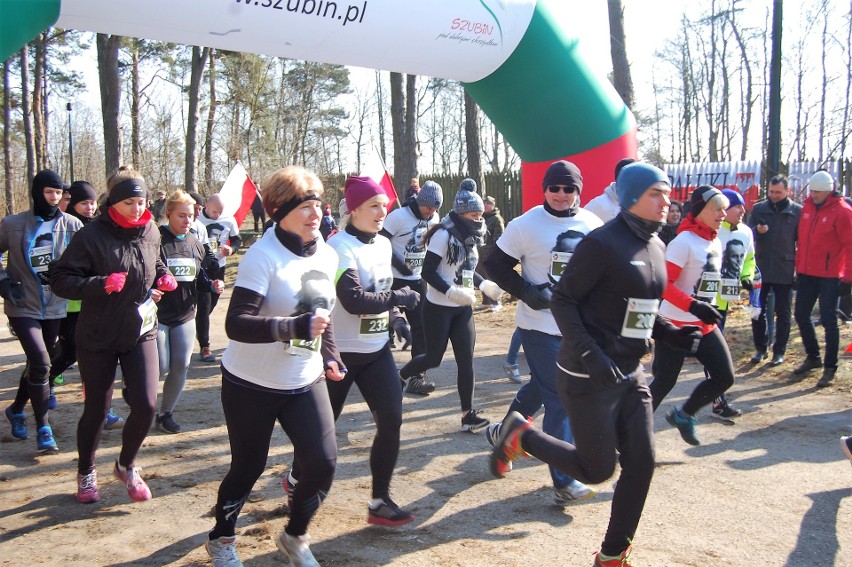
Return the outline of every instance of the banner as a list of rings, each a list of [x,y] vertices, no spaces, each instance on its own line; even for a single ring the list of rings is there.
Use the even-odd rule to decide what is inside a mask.
[[[682,203],[686,202],[695,188],[701,185],[711,185],[719,189],[730,189],[737,190],[744,198],[748,210],[758,199],[761,176],[761,163],[757,161],[736,161],[734,162],[717,162],[678,164],[665,164],[662,168],[669,176],[672,188],[671,198]]]
[[[219,192],[223,207],[222,216],[234,216],[238,227],[242,225],[243,221],[250,211],[255,198],[259,195],[259,191],[240,162],[238,161],[231,171]]]

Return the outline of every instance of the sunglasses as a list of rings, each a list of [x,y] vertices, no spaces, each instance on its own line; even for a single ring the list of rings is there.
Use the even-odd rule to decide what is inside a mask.
[[[576,188],[572,186],[556,185],[551,185],[547,188],[550,193],[557,193],[561,191],[566,194],[570,194],[575,192]]]

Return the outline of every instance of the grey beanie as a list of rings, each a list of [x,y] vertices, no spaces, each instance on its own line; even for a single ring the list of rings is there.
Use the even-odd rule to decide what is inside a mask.
[[[464,182],[455,196],[453,204],[453,211],[458,214],[461,214],[471,212],[484,212],[484,204],[482,199],[477,193],[464,189]]]
[[[415,200],[418,206],[433,207],[431,208],[439,209],[443,202],[443,196],[442,189],[438,183],[430,180],[425,182],[421,187],[419,193],[415,196]]]
[[[459,189],[460,190],[468,191],[473,193],[477,193],[477,184],[473,179],[469,178],[465,178],[460,184]]]

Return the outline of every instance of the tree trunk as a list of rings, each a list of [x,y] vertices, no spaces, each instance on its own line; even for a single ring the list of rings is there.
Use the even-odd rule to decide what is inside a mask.
[[[190,82],[188,96],[187,123],[185,150],[185,190],[195,192],[196,188],[197,137],[199,93],[205,65],[211,48],[192,46]]]
[[[21,101],[26,147],[27,171],[27,186],[30,186],[37,172],[36,153],[35,141],[33,132],[32,105],[30,93],[29,64],[29,46],[26,45],[20,49],[20,66],[22,90],[22,103]]]
[[[132,48],[131,83],[130,103],[131,127],[131,159],[133,166],[140,169],[142,160],[139,121],[140,103],[139,54],[139,46],[140,40],[134,37]]]
[[[104,133],[104,150],[106,179],[110,177],[121,166],[121,146],[119,124],[119,115],[121,91],[118,66],[118,56],[121,37],[116,35],[96,34],[100,90]],[[137,163],[133,165],[140,167]]]
[[[478,106],[471,96],[464,90],[465,128],[465,137],[468,166],[467,170],[470,177],[476,181],[481,195],[486,195],[486,191],[482,169],[481,158],[481,139],[479,113]]]
[[[10,80],[10,58],[3,62],[3,142],[5,194],[6,203],[5,214],[6,216],[14,214],[14,197],[12,189],[11,135],[12,120],[11,111]]]
[[[627,107],[632,110],[634,103],[634,91],[626,47],[626,41],[624,29],[624,10],[621,0],[607,0],[608,8],[610,35],[610,43],[614,86]]]
[[[205,184],[208,188],[213,186],[213,138],[217,105],[216,92],[216,76],[215,72],[216,60],[216,51],[210,48],[209,57],[209,68],[208,72],[209,80],[209,105],[206,128],[205,139],[205,172],[204,176]]]
[[[33,83],[32,110],[34,130],[36,169],[41,170],[47,168],[47,145],[45,121],[45,64],[45,34],[41,32],[33,41],[35,52]]]
[[[387,162],[385,139],[384,103],[385,99],[380,70],[375,72],[376,88],[376,99],[378,123],[379,151],[382,159],[385,164]]]
[[[403,87],[403,74],[391,72],[390,77],[391,101],[391,112],[392,130],[394,153],[394,174],[395,184],[401,187],[411,178],[407,175],[404,156],[405,123],[405,93]]]

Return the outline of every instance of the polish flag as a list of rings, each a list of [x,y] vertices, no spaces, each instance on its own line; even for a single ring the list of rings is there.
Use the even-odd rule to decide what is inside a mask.
[[[382,187],[389,199],[387,210],[390,211],[394,206],[398,199],[397,193],[392,180],[378,151],[372,147],[372,151],[368,153],[362,166],[360,174],[363,177],[369,177]]]
[[[229,174],[219,192],[223,207],[222,216],[231,216],[235,218],[237,226],[241,226],[245,218],[248,214],[255,199],[260,195],[258,189],[241,163],[237,162]]]

